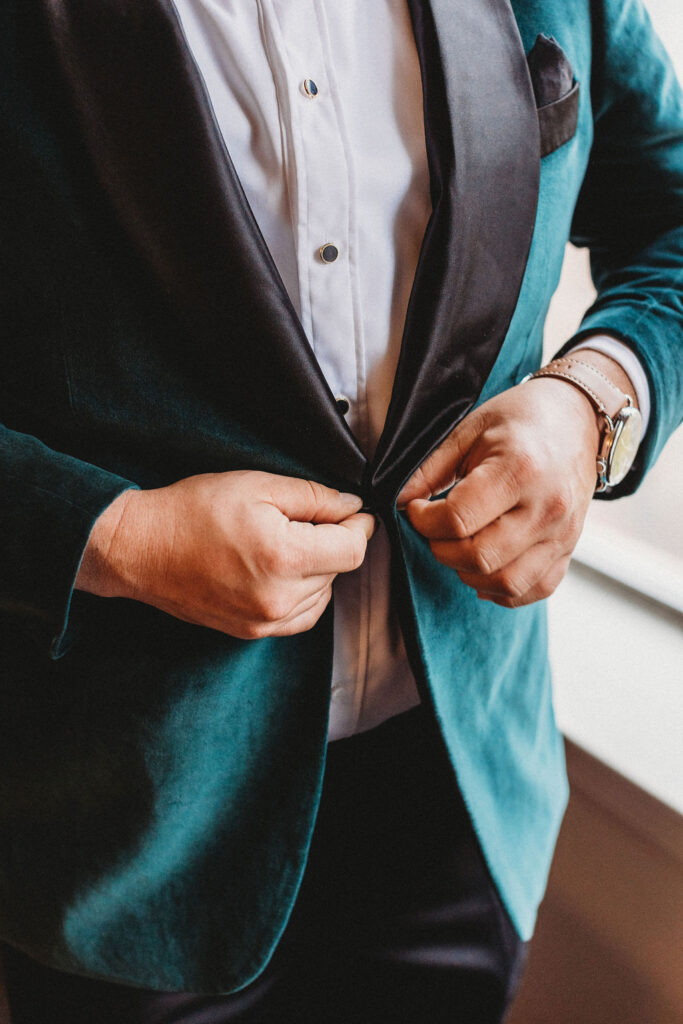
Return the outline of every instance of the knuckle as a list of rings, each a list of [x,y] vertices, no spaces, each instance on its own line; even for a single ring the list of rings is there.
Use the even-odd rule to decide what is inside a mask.
[[[455,537],[459,539],[464,539],[472,535],[474,531],[474,514],[468,506],[460,504],[456,507],[454,503],[447,499],[447,509],[449,525]]]
[[[331,587],[330,592],[321,597],[321,600],[305,613],[300,616],[295,622],[289,632],[301,633],[310,630],[318,622],[329,602],[331,595]]]
[[[281,570],[282,561],[281,563],[282,554],[281,550],[266,544],[261,552],[259,560],[261,568],[267,576],[278,576]]]
[[[267,576],[272,577],[279,577],[289,575],[292,568],[293,560],[292,553],[287,545],[283,544],[279,545],[275,545],[271,542],[265,546],[261,557],[261,565]]]
[[[545,512],[550,521],[559,521],[567,518],[571,513],[573,501],[571,490],[568,486],[564,485],[554,489],[547,498]]]
[[[306,632],[313,628],[318,621],[324,609],[319,609],[317,608],[309,612],[298,621],[296,625],[296,632],[301,633]]]
[[[543,597],[550,597],[555,591],[564,578],[570,565],[571,555],[563,555],[554,565],[551,570],[541,582],[541,586],[543,590]]]
[[[251,622],[246,624],[240,632],[240,637],[247,640],[251,640],[262,639],[270,635],[271,631],[271,627],[266,622]]]
[[[541,471],[538,456],[523,445],[514,450],[513,457],[511,463],[516,481],[523,484],[527,484],[537,478]]]
[[[499,577],[499,587],[503,597],[509,600],[515,601],[520,599],[524,592],[524,585],[522,581],[512,573],[502,572]]]
[[[496,561],[495,554],[490,550],[481,546],[475,546],[472,553],[472,559],[474,571],[480,574],[489,575],[494,571]]]
[[[274,623],[278,622],[287,616],[289,609],[288,604],[280,594],[265,593],[261,595],[258,601],[257,610],[259,617],[263,623]]]
[[[331,593],[325,596],[309,613],[310,623],[312,626],[319,620],[329,603],[331,597]]]
[[[535,593],[536,599],[543,600],[548,598],[555,592],[560,581],[558,580],[542,580],[537,586]]]

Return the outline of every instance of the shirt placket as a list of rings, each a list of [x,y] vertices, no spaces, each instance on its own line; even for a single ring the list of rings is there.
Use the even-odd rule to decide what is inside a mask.
[[[338,413],[346,419],[362,446],[367,442],[366,370],[355,261],[356,253],[353,158],[349,148],[334,73],[333,55],[326,29],[324,7],[314,0],[259,0],[266,47],[276,84],[283,128],[283,151],[296,245],[302,325],[337,404]],[[354,732],[361,711],[368,656],[369,590],[368,565],[355,572],[337,580],[335,589],[344,588],[343,600],[335,601],[335,639],[343,638],[344,657],[335,657],[332,685],[332,717],[335,733]]]

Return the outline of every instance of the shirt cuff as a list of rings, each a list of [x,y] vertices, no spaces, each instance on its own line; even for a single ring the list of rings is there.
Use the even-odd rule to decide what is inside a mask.
[[[641,362],[632,349],[622,342],[610,336],[604,335],[596,335],[584,338],[577,346],[568,351],[575,352],[579,349],[588,348],[601,353],[611,358],[619,364],[632,382],[642,421],[642,434],[644,435],[648,425],[651,405],[649,383]]]

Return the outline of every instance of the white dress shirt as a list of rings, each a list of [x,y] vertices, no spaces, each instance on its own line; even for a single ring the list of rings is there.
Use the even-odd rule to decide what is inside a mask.
[[[419,63],[406,2],[398,0],[174,0],[185,37],[204,81],[217,123],[257,221],[325,377],[363,450],[371,457],[384,424],[398,358],[406,310],[425,228],[431,211]],[[334,656],[329,736],[333,740],[367,729],[420,702],[391,600],[388,541],[381,527],[371,540],[361,569],[338,577],[334,585]],[[607,338],[612,353],[625,347]]]

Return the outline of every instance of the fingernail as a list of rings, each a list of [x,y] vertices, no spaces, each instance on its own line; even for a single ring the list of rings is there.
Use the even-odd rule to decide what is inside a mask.
[[[350,493],[340,492],[339,498],[342,504],[352,507],[356,510],[360,509],[362,505],[362,499],[358,496]]]

